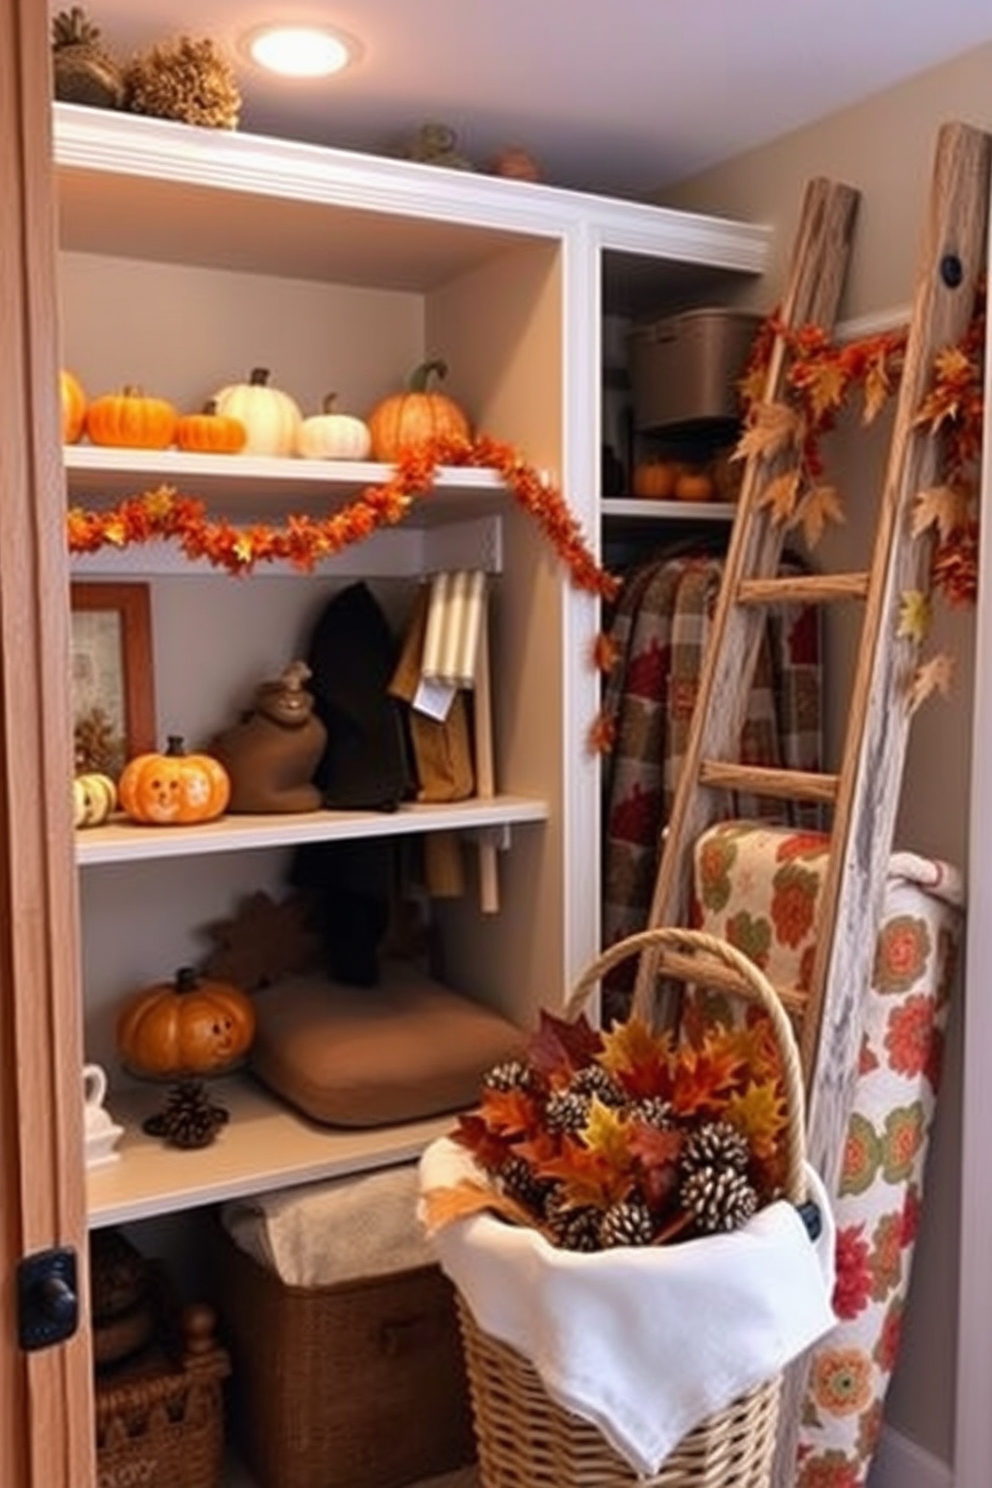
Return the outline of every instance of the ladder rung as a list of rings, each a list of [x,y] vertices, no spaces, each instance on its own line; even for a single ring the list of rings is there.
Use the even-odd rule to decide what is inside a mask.
[[[865,599],[871,578],[868,572],[847,572],[830,574],[792,575],[776,577],[745,579],[739,584],[736,595],[737,602],[744,605],[759,605],[790,602],[823,604],[840,600]]]
[[[729,789],[777,799],[830,804],[836,799],[839,786],[839,775],[809,772],[717,761],[705,760],[700,767],[699,782],[704,787]]]
[[[660,976],[668,975],[680,981],[733,992],[754,1000],[756,995],[750,983],[731,967],[711,956],[663,950],[659,956],[658,969]],[[776,987],[775,990],[785,1010],[795,1016],[803,1014],[808,995],[799,988]]]

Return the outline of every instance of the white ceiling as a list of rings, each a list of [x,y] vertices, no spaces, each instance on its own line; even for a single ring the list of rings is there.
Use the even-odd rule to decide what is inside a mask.
[[[564,186],[641,196],[992,39],[991,0],[332,0],[328,3],[251,0],[89,0],[84,8],[114,55],[125,61],[137,49],[178,36],[211,37],[230,52],[243,93],[242,129],[391,154],[427,120],[441,120],[456,129],[460,150],[483,169],[506,144],[523,144],[540,160],[544,179]],[[331,22],[361,40],[364,50],[360,64],[336,80],[300,83],[269,81],[238,55],[239,38],[259,22],[268,19]]]

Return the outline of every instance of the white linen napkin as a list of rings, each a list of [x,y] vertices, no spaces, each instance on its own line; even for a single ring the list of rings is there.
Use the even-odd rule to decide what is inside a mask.
[[[578,1254],[553,1247],[538,1233],[483,1213],[452,1222],[430,1233],[433,1249],[484,1333],[511,1346],[532,1363],[549,1395],[565,1408],[597,1427],[615,1450],[641,1475],[653,1475],[687,1431],[774,1375],[836,1324],[832,1306],[835,1231],[825,1192],[817,1174],[808,1169],[810,1197],[821,1207],[823,1232],[814,1244],[794,1207],[784,1200],[767,1206],[737,1232],[669,1245]],[[421,1194],[483,1176],[468,1152],[448,1137],[428,1146],[419,1164]]]

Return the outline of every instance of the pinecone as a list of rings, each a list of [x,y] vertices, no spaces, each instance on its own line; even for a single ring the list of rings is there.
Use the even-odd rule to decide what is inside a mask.
[[[502,1092],[508,1092],[514,1090],[528,1090],[533,1087],[534,1079],[533,1073],[527,1064],[518,1059],[508,1059],[494,1066],[483,1076],[482,1084],[486,1088]]]
[[[683,1145],[680,1156],[682,1169],[685,1175],[701,1167],[728,1168],[743,1174],[749,1166],[750,1150],[746,1138],[728,1122],[719,1120],[705,1123],[687,1137]]]
[[[499,1184],[503,1192],[523,1205],[537,1215],[542,1215],[549,1190],[549,1183],[537,1177],[525,1159],[512,1153],[499,1168],[497,1176]]]
[[[217,1131],[229,1119],[226,1109],[213,1103],[203,1082],[195,1079],[184,1079],[169,1088],[162,1111],[143,1122],[143,1128],[148,1134],[163,1137],[169,1145],[184,1149],[204,1148],[213,1141]]]
[[[587,1123],[593,1097],[569,1089],[553,1092],[546,1101],[544,1111],[544,1122],[547,1130],[553,1134],[575,1133],[581,1130]]]
[[[181,121],[191,125],[236,129],[240,115],[241,95],[234,71],[210,39],[194,40],[184,36],[172,44],[156,46],[132,60],[125,77],[125,106],[130,112]]]
[[[691,1215],[698,1230],[705,1234],[734,1231],[754,1215],[758,1206],[758,1197],[755,1189],[743,1174],[729,1167],[702,1166],[697,1168],[686,1177],[680,1188],[680,1201],[684,1210]]]
[[[622,1246],[640,1246],[650,1244],[654,1235],[654,1224],[649,1210],[643,1202],[635,1198],[615,1202],[602,1216],[599,1227],[599,1245],[604,1249]]]
[[[628,1110],[629,1117],[659,1129],[670,1129],[674,1124],[671,1104],[660,1096],[644,1097],[633,1103]]]
[[[52,51],[54,96],[59,100],[99,107],[121,108],[124,97],[124,78],[122,69],[100,42],[100,29],[88,20],[80,7],[74,6],[71,10],[59,12],[52,21]]]
[[[597,1064],[590,1064],[577,1071],[573,1077],[568,1088],[573,1094],[595,1096],[604,1104],[610,1106],[620,1106],[626,1103],[625,1093],[605,1068]]]
[[[554,1242],[559,1248],[589,1253],[600,1250],[599,1230],[603,1212],[591,1206],[568,1206],[562,1202],[557,1191],[552,1191],[545,1204],[545,1217]]]

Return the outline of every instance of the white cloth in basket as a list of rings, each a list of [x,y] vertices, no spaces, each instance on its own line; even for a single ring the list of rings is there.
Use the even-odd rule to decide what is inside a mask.
[[[437,1257],[484,1332],[512,1347],[532,1363],[550,1397],[596,1427],[638,1474],[654,1475],[685,1433],[774,1375],[833,1327],[834,1227],[823,1185],[810,1168],[809,1195],[820,1207],[824,1229],[814,1244],[793,1205],[776,1201],[734,1233],[658,1247],[579,1254],[555,1248],[537,1233],[483,1213],[445,1225],[430,1235]],[[447,1137],[428,1146],[420,1161],[421,1194],[482,1176],[467,1151]]]

